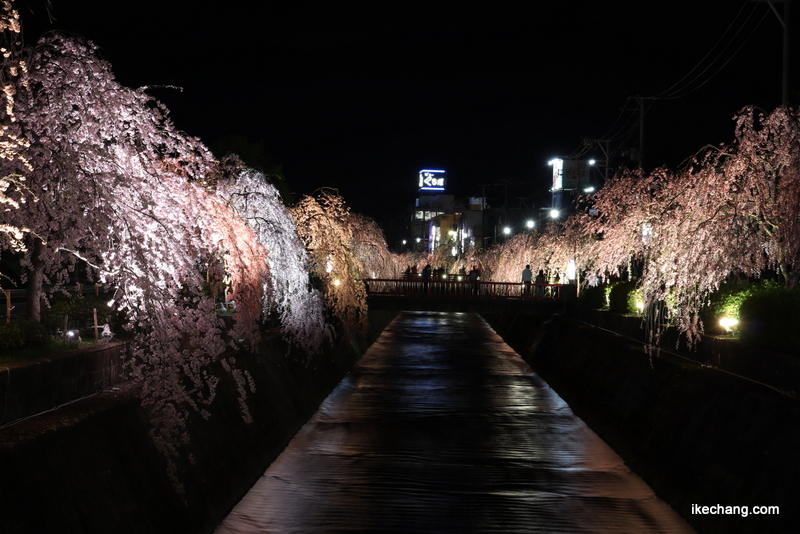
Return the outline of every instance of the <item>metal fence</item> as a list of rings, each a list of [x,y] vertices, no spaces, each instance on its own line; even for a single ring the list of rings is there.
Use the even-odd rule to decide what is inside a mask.
[[[422,280],[418,279],[363,279],[369,295],[396,296],[426,296],[435,297],[439,296],[505,299],[540,300],[560,300],[562,284],[532,284],[459,280],[449,277],[445,279]]]

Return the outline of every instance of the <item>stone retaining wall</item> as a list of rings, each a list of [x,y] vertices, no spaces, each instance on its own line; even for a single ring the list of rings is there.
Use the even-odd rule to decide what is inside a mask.
[[[115,341],[85,349],[74,349],[46,357],[0,364],[0,426],[12,421],[33,415],[51,408],[117,385],[122,382],[122,363],[128,347],[127,343]]]

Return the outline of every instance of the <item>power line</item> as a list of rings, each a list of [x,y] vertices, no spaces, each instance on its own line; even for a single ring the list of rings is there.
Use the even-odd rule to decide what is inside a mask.
[[[746,13],[747,2],[744,2],[725,30],[705,55],[681,78],[669,87],[653,96],[641,97],[629,97],[609,130],[598,139],[585,140],[582,146],[576,149],[571,157],[582,157],[601,140],[606,144],[607,158],[615,157],[621,153],[625,145],[630,142],[637,129],[639,134],[639,164],[643,167],[644,151],[644,117],[656,100],[673,100],[685,97],[703,87],[730,63],[750,40],[770,11],[765,9],[758,22],[753,26],[751,22],[760,9],[757,5]],[[751,30],[737,46],[735,45],[749,26]],[[637,105],[631,109],[629,105],[631,100],[637,100]]]
[[[687,74],[670,87],[658,94],[654,98],[666,100],[682,98],[704,86],[732,61],[747,43],[766,18],[769,11],[765,10],[761,18],[735,50],[726,59],[722,58],[726,51],[733,45],[735,40],[744,30],[759,8],[755,7],[750,12],[735,32],[714,57],[709,64],[702,68],[695,76],[679,87],[678,86],[698,70],[720,44],[725,36],[730,32],[734,24],[744,10],[744,4],[732,22],[714,45]],[[703,79],[702,78],[712,68],[716,69]],[[698,80],[702,80],[695,87],[691,88]],[[722,64],[716,67],[721,60]]]

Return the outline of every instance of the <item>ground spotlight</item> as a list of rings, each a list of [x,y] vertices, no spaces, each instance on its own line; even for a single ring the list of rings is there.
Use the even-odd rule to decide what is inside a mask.
[[[719,321],[720,326],[722,326],[728,334],[733,334],[735,330],[736,325],[738,324],[738,320],[734,318],[728,317],[722,317]]]

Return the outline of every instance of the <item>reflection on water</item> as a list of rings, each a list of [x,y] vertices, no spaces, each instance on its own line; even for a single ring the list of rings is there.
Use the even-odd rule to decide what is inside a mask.
[[[621,459],[575,416],[563,400],[475,314],[407,312],[399,316],[325,402],[218,529],[217,534],[271,532],[692,532],[687,525],[622,463]]]

